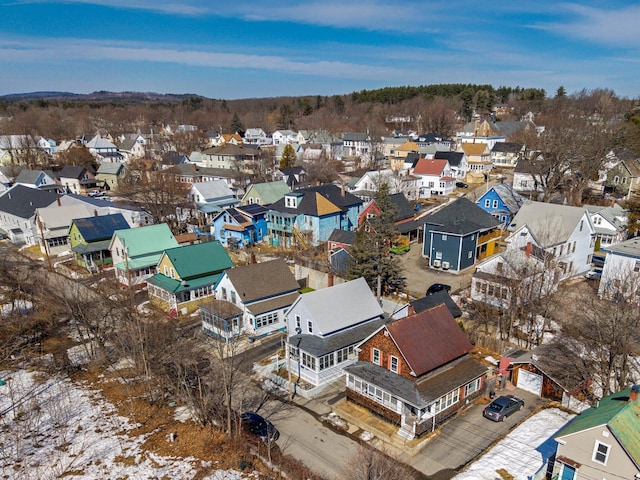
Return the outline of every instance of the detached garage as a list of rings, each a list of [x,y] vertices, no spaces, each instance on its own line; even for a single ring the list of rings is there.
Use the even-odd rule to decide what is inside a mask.
[[[532,393],[541,397],[543,382],[543,375],[527,370],[528,365],[523,365],[514,372],[517,387],[521,389]]]
[[[590,379],[585,377],[586,369],[583,360],[561,343],[553,343],[540,346],[528,352],[518,352],[512,356],[508,370],[511,370],[511,382],[520,389],[533,393],[547,399],[558,401],[566,405],[571,404],[571,399],[583,400],[589,396]]]

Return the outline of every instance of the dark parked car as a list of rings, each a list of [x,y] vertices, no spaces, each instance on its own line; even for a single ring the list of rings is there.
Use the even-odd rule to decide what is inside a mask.
[[[245,412],[241,414],[241,421],[245,429],[250,433],[260,438],[264,443],[277,441],[280,435],[276,427],[270,422],[255,412]]]
[[[505,421],[506,417],[524,408],[524,400],[518,397],[511,395],[506,396],[501,396],[493,400],[483,411],[483,416],[489,419],[497,422],[501,421]]]
[[[468,184],[464,182],[460,181],[457,181],[455,184],[457,188],[468,188]]]
[[[445,290],[449,294],[451,290],[451,286],[446,284],[439,283],[435,283],[430,286],[427,290],[425,295],[430,295],[437,292]]]

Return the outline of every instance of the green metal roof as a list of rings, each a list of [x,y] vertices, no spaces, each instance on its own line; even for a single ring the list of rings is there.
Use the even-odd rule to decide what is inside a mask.
[[[163,251],[178,246],[178,243],[166,223],[121,230],[117,230],[113,233],[121,240],[128,250],[130,258]]]
[[[282,198],[285,194],[291,192],[289,187],[282,179],[277,181],[253,184],[247,193],[250,195],[245,194],[245,198],[247,198],[255,191],[260,197],[265,204],[273,203]]]
[[[630,389],[626,389],[602,398],[597,405],[586,410],[576,417],[557,434],[556,439],[595,427],[607,425],[621,444],[629,454],[637,465],[640,465],[640,402],[629,402]]]
[[[183,246],[167,249],[165,253],[172,263],[179,277],[189,281],[193,278],[220,272],[233,267],[233,263],[226,251],[219,241],[212,241],[203,243]]]
[[[175,293],[192,290],[206,286],[213,286],[218,280],[221,277],[222,273],[218,273],[193,279],[183,282],[166,276],[162,274],[156,274],[147,279],[147,283],[155,285],[163,290]]]
[[[163,252],[147,255],[132,259],[127,262],[125,261],[119,262],[113,266],[121,270],[126,270],[128,266],[129,270],[135,270],[148,267],[153,267],[157,266]]]

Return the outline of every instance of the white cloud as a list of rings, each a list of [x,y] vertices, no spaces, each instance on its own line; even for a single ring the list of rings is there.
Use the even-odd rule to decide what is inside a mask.
[[[201,67],[262,70],[296,74],[341,78],[395,78],[400,73],[398,69],[337,61],[318,60],[314,61],[296,61],[280,56],[237,53],[198,50],[191,47],[161,46],[139,43],[69,39],[0,39],[0,60],[17,63],[51,61],[59,62],[72,61],[76,62],[80,59],[97,62],[102,61],[117,61],[171,63]]]
[[[620,47],[629,47],[637,49],[640,45],[640,5],[633,5],[617,8],[610,6],[601,9],[572,3],[558,4],[559,12],[563,12],[571,17],[565,22],[559,22],[541,23],[534,26],[538,28],[556,33],[561,36],[566,36],[588,41],[592,43],[610,45]]]

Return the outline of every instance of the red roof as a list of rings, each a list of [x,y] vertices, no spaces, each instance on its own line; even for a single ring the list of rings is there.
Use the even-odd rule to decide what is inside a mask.
[[[413,173],[417,175],[440,175],[445,168],[447,164],[447,160],[434,160],[422,158],[418,160],[418,161],[414,169]]]
[[[444,304],[435,307],[393,322],[386,327],[396,345],[414,373],[418,377],[467,354],[472,349],[472,345]]]

